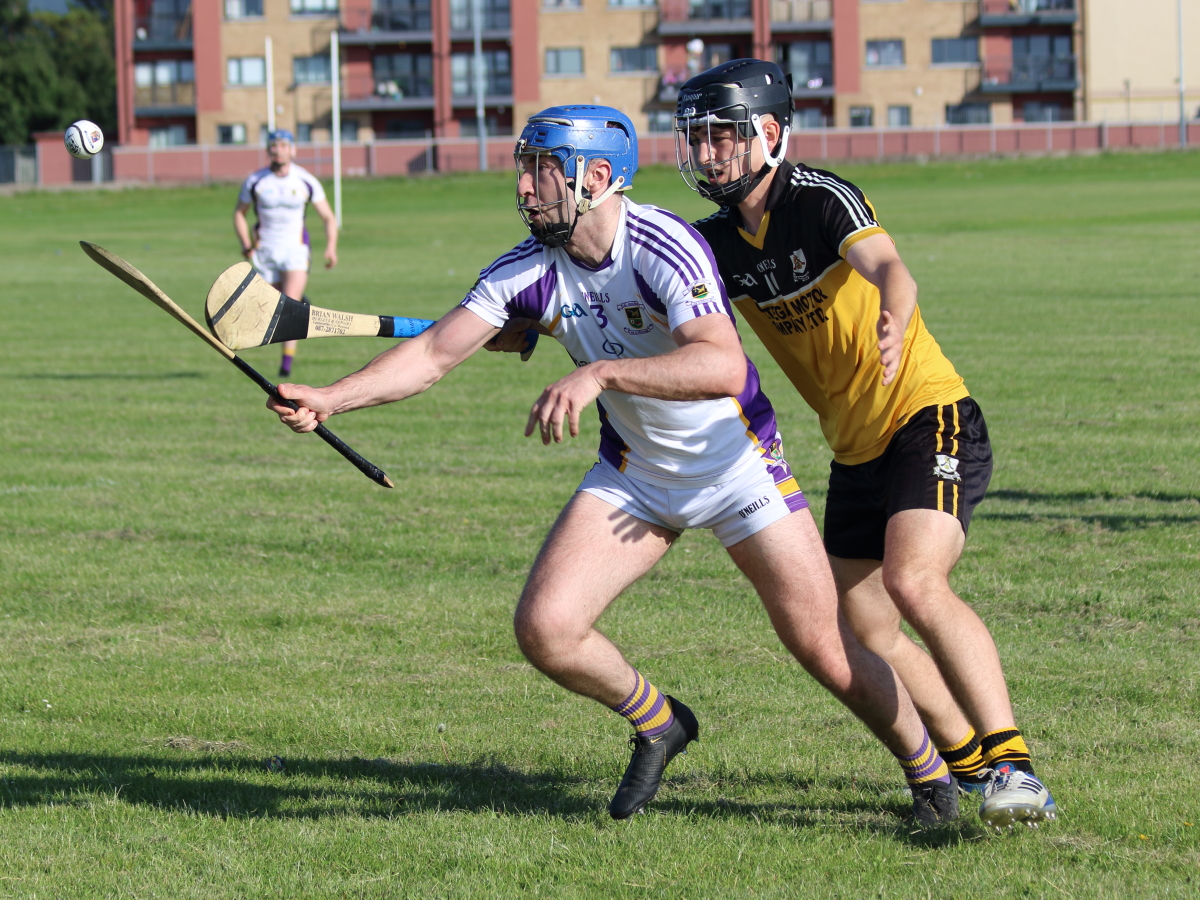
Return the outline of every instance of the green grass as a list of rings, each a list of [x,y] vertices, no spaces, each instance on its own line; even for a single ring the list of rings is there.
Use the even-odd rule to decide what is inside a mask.
[[[422,397],[336,419],[335,430],[397,481],[397,491],[377,489],[316,439],[287,433],[263,408],[256,388],[173,321],[85,259],[75,241],[89,238],[131,260],[196,316],[214,275],[236,259],[230,187],[0,197],[0,232],[6,252],[0,384],[7,398],[0,447],[0,897],[733,897],[1150,897],[1195,896],[1200,870],[1200,616],[1196,608],[1200,536],[1200,315],[1200,159],[1192,155],[1147,155],[842,169],[866,189],[921,285],[923,315],[986,412],[998,461],[990,498],[979,508],[955,584],[994,629],[1021,724],[1063,813],[1052,829],[997,838],[982,834],[969,811],[961,826],[927,839],[907,836],[896,764],[786,657],[749,588],[708,533],[691,533],[608,613],[601,625],[655,682],[684,698],[701,715],[703,742],[676,763],[650,815],[612,823],[603,810],[626,760],[623,721],[551,684],[524,664],[511,635],[510,611],[540,540],[595,455],[596,423],[572,444],[547,449],[520,436],[529,404],[569,363],[551,344],[526,364],[481,353]],[[309,296],[332,308],[436,317],[460,299],[479,268],[523,237],[508,175],[348,183],[341,267],[314,273]],[[829,454],[812,417],[746,328],[742,330],[788,436],[789,458],[820,517]],[[323,384],[369,360],[383,342],[354,338],[301,345],[297,376]],[[634,197],[698,217],[710,209],[666,169],[640,172]],[[269,374],[275,350],[245,354]]]

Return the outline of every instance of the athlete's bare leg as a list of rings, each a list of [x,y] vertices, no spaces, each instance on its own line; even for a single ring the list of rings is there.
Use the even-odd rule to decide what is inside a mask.
[[[785,517],[747,539],[728,548],[731,557],[756,588],[780,640],[811,675],[862,720],[893,753],[902,756],[914,755],[921,747],[925,731],[914,705],[897,675],[885,661],[860,643],[839,611],[837,593],[817,528],[808,510],[801,510]]]
[[[978,734],[1015,728],[1009,695],[995,643],[981,619],[950,587],[949,576],[960,556],[966,539],[957,518],[936,510],[913,509],[899,512],[889,520],[885,540],[885,558],[877,581],[883,592],[921,637],[954,699]],[[901,660],[895,664],[907,684],[912,671],[914,695],[920,695],[937,719],[938,740],[958,741],[967,730],[962,726],[952,737],[945,732],[952,722],[926,670],[911,665],[916,658],[899,642]],[[885,623],[888,616],[871,614],[869,606],[884,603],[878,591],[868,584],[864,590],[842,596],[857,608],[850,616],[857,624]],[[878,631],[869,643],[886,644],[899,631],[898,620],[890,635]],[[865,561],[833,560],[834,566],[852,579],[853,566],[842,566]]]
[[[542,547],[529,576],[513,619],[518,645],[532,665],[565,688],[614,708],[629,696],[636,684],[633,669],[617,648],[593,626],[603,612],[620,593],[648,571],[664,555],[678,535],[673,531],[642,521],[585,492],[578,492],[563,510]]]
[[[946,684],[933,659],[900,629],[901,614],[883,585],[882,562],[868,559],[844,559],[830,556],[829,560],[837,586],[842,612],[862,643],[889,663],[901,678],[935,743],[941,747],[953,746],[963,738],[970,726]]]

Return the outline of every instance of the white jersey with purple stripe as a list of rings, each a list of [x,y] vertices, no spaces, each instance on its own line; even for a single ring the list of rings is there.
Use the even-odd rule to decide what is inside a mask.
[[[253,205],[257,218],[257,240],[260,247],[274,250],[309,243],[305,225],[306,205],[327,199],[322,185],[311,173],[294,163],[290,163],[287,176],[278,176],[268,167],[255,171],[244,181],[237,202]]]
[[[564,346],[578,367],[600,359],[645,358],[666,354],[678,348],[670,332],[683,323],[705,315],[735,316],[706,241],[685,221],[667,211],[622,199],[622,211],[610,258],[594,270],[559,248],[547,248],[531,237],[487,267],[461,305],[498,327],[514,317],[537,319]],[[600,456],[631,477],[665,487],[698,487],[723,483],[735,472],[766,454],[777,436],[774,411],[759,386],[758,373],[748,357],[746,388],[737,397],[695,401],[669,401],[604,390],[598,401],[601,424]]]

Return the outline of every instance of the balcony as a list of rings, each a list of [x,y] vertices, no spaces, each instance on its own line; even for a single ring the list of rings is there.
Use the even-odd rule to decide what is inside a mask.
[[[753,26],[751,0],[691,0],[687,2],[663,3],[657,31],[658,35],[693,36],[723,34],[752,34]]]
[[[1014,93],[1074,92],[1078,87],[1076,60],[1075,56],[1015,56],[1011,58],[989,59],[984,60],[982,83],[980,89],[985,94]]]
[[[771,0],[771,28],[773,33],[816,32],[829,32],[832,28],[832,0]]]
[[[134,26],[134,50],[191,50],[193,46],[191,0],[137,0],[135,7]]]
[[[510,36],[511,22],[509,0],[479,0],[482,14],[482,29],[484,33],[484,39],[504,39]],[[451,0],[450,11],[450,26],[453,38],[457,40],[469,39],[473,32],[473,7],[472,0]]]
[[[980,25],[984,27],[1015,27],[1033,25],[1073,25],[1077,19],[1075,0],[980,0]]]
[[[172,83],[136,87],[134,99],[135,115],[140,118],[147,117],[166,117],[195,115],[195,87],[193,82],[176,82]]]
[[[432,41],[432,26],[430,0],[375,0],[372,10],[343,9],[341,43],[349,45],[367,45]]]

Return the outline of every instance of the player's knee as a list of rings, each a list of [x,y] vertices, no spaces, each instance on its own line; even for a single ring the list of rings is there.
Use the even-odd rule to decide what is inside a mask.
[[[936,615],[949,594],[948,582],[940,573],[932,572],[915,565],[905,565],[889,566],[885,564],[883,572],[884,586],[906,620],[915,623]]]
[[[535,604],[527,603],[523,599],[514,616],[514,631],[519,648],[532,665],[543,671],[554,671],[568,658],[575,643],[572,626],[563,617]]]

